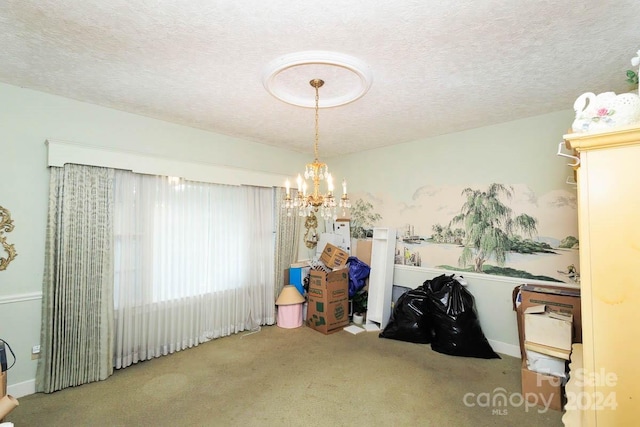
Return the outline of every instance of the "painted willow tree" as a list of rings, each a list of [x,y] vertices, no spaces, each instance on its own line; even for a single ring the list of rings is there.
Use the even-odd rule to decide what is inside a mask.
[[[351,209],[350,228],[351,226],[351,238],[366,238],[368,233],[378,221],[382,219],[380,214],[373,212],[373,206],[372,204],[361,199],[357,199]]]
[[[467,188],[462,191],[462,195],[466,197],[466,201],[463,205],[460,213],[451,220],[450,225],[463,224],[465,231],[464,248],[459,259],[460,266],[465,267],[473,262],[475,272],[482,272],[484,263],[493,255],[499,266],[503,266],[506,260],[506,255],[510,247],[511,239],[517,231],[523,232],[530,237],[537,233],[537,220],[529,215],[523,214],[514,217],[511,209],[500,200],[500,195],[510,200],[513,194],[511,188],[501,184],[493,183],[484,191]]]

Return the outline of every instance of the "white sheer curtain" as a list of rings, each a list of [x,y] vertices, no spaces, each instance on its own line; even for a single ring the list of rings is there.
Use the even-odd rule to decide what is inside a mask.
[[[114,220],[115,246],[115,349],[114,366],[118,368],[193,346],[212,339],[274,322],[274,198],[272,188],[242,187],[201,183],[116,171]]]

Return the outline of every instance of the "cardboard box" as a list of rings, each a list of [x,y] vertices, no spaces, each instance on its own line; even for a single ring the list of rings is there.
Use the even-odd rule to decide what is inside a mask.
[[[572,343],[572,314],[551,311],[547,305],[538,305],[526,308],[524,312],[524,328],[525,342],[539,344],[543,346],[565,350],[570,352]]]
[[[347,265],[349,254],[345,251],[329,243],[327,243],[320,257],[320,261],[327,267],[333,270],[344,268]]]
[[[521,369],[522,393],[525,400],[535,405],[559,411],[562,410],[564,402],[563,383],[562,379],[552,375],[548,375],[532,371],[528,369],[524,360]]]
[[[2,371],[0,375],[0,397],[4,397],[7,393],[7,373],[6,371]]]
[[[0,374],[0,398],[3,398],[7,393],[7,389],[6,391],[7,385],[7,372],[3,370]],[[0,422],[1,424],[4,420],[3,415],[0,414]]]
[[[371,266],[371,257],[372,245],[373,239],[355,239],[355,245],[353,245],[355,254],[354,255],[360,260],[370,266]]]
[[[311,270],[308,294],[308,303],[306,321],[307,326],[325,334],[329,334],[340,330],[349,324],[348,289],[348,269],[345,268],[330,272],[325,272],[317,270]]]
[[[573,319],[572,330],[572,341],[577,344],[582,342],[580,289],[559,286],[543,285],[529,285],[525,284],[515,288],[513,292],[513,301],[514,309],[517,313],[517,322],[522,360],[526,360],[526,356],[524,344],[524,318],[523,314],[526,309],[532,306],[541,305],[545,305],[556,311],[563,313],[571,314]]]

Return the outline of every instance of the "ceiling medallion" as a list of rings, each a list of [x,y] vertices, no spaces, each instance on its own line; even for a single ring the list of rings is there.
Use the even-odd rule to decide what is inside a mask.
[[[272,61],[265,67],[262,77],[263,84],[267,91],[282,101],[293,105],[310,108],[315,108],[315,98],[300,86],[302,82],[308,82],[319,77],[332,83],[323,88],[323,97],[318,108],[326,108],[340,106],[353,102],[367,93],[372,83],[372,74],[368,66],[357,58],[341,53],[326,51],[304,51],[282,56]]]

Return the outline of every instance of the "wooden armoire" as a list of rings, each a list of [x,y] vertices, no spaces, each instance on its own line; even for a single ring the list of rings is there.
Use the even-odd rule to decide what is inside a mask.
[[[582,324],[582,358],[572,365],[569,382],[566,387],[567,399],[565,419],[577,420],[582,426],[625,426],[638,425],[640,412],[640,280],[640,124],[594,133],[574,133],[563,136],[567,146],[575,152],[580,160],[577,172]]]

